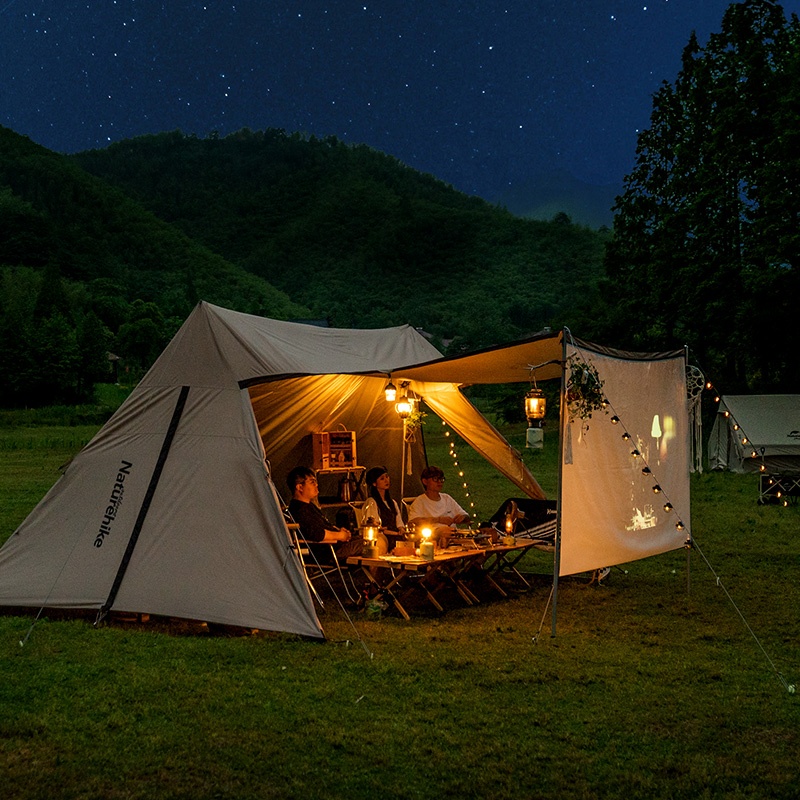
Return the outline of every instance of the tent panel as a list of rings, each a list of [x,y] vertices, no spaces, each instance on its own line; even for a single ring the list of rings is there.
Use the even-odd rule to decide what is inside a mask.
[[[800,395],[726,395],[721,398],[718,412],[709,442],[709,462],[712,469],[729,469],[735,472],[758,472],[763,464],[768,471],[787,474],[800,473]]]
[[[0,605],[41,606],[76,608],[99,608],[106,600],[151,479],[165,435],[164,431],[120,436],[114,444],[107,438],[101,446],[89,446],[76,456],[63,475],[0,550]],[[173,404],[166,401],[165,410]]]
[[[440,353],[420,334],[409,325],[381,329],[347,330],[280,321],[232,311],[205,303],[200,303],[144,378],[142,385],[168,385],[181,384],[210,387],[229,387],[234,381],[243,384],[255,379],[279,375],[388,372],[397,364],[415,363],[440,357]]]
[[[279,630],[317,637],[321,634],[300,565],[291,548],[291,541],[260,460],[242,458],[242,449],[236,440],[215,441],[184,438],[176,446],[175,459],[166,470],[150,516],[142,533],[114,606],[116,610],[130,610],[273,630]],[[217,485],[210,502],[192,502],[194,484]],[[236,482],[237,492],[226,489]]]
[[[385,377],[342,375],[324,375],[282,379],[250,387],[249,391],[265,452],[278,493],[288,502],[288,488],[285,481],[289,471],[297,465],[312,467],[312,433],[341,429],[356,431],[358,463],[367,468],[381,464],[387,468],[392,479],[392,493],[399,498],[403,460],[403,426],[391,403],[387,403],[384,395]],[[406,455],[406,463],[413,472],[419,472],[425,464],[423,444],[420,436]]]
[[[466,442],[529,497],[544,500],[545,495],[539,484],[523,462],[521,457],[458,389],[453,384],[435,383],[416,383],[412,385],[436,414],[448,423]]]
[[[612,409],[608,414],[597,412],[588,421],[565,421],[561,497],[561,540],[560,575],[568,575],[631,561],[685,546],[686,532],[675,529],[680,518],[688,531],[690,523],[689,466],[690,455],[684,355],[662,360],[630,361],[569,347],[568,354],[576,353],[597,368]],[[668,499],[675,509],[667,513],[662,506]],[[617,426],[609,422],[612,413],[621,419]],[[635,447],[643,455],[638,459],[630,455]],[[664,488],[661,494],[653,493],[655,483]],[[652,471],[651,476],[641,473],[646,464]],[[621,437],[626,430],[632,437],[628,442]]]

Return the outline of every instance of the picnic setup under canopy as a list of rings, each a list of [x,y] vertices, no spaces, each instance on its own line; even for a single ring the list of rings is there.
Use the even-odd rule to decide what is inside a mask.
[[[347,482],[349,506],[363,493],[363,468],[384,464],[402,495],[418,489],[417,475],[427,463],[423,436],[406,436],[406,418],[386,396],[387,386],[439,418],[513,485],[515,509],[524,521],[526,507],[545,509],[532,525],[519,524],[511,536],[480,538],[474,522],[461,532],[475,541],[422,558],[414,551],[352,560],[346,568],[358,572],[392,603],[405,583],[426,589],[424,574],[431,572],[450,582],[469,603],[470,587],[459,575],[471,563],[493,580],[499,570],[513,566],[515,555],[541,542],[530,532],[550,527],[554,587],[560,577],[602,569],[685,547],[690,523],[689,476],[693,451],[686,351],[632,354],[585,342],[561,330],[459,356],[444,357],[411,325],[371,330],[329,328],[257,317],[200,302],[138,385],[91,441],[75,456],[55,484],[0,550],[0,608],[95,610],[99,619],[112,612],[144,614],[325,638],[314,588],[295,527],[286,512],[286,477],[297,464],[315,468],[321,481]],[[520,384],[520,395],[548,380],[560,386],[559,478],[557,497],[548,499],[522,457],[464,394],[465,387],[483,384]],[[585,404],[592,391],[602,395],[587,418]],[[405,581],[413,572],[424,575],[419,582]]]

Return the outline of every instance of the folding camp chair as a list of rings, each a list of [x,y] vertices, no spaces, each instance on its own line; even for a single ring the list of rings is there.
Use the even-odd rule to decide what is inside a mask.
[[[315,548],[326,552],[326,558],[320,559],[309,544],[303,539],[298,525],[291,517],[287,509],[283,510],[293,542],[294,548],[300,558],[308,586],[320,606],[324,608],[324,603],[315,583],[324,582],[335,593],[331,581],[331,576],[337,576],[350,602],[357,602],[358,593],[348,566],[340,564],[337,558],[333,544],[319,543],[313,543]],[[352,588],[349,588],[346,573]]]

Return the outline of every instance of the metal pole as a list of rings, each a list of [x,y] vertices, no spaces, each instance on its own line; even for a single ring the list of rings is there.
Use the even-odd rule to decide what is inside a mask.
[[[560,399],[559,408],[559,457],[557,503],[553,584],[553,601],[551,627],[551,637],[556,637],[558,586],[560,567],[561,533],[563,469],[565,436],[566,432],[565,427],[568,423],[566,409],[566,330],[562,329],[562,350]]]
[[[400,498],[405,497],[404,487],[406,467],[406,450],[408,446],[406,441],[407,429],[406,431],[407,423],[405,417],[402,421],[402,445],[401,468]]]

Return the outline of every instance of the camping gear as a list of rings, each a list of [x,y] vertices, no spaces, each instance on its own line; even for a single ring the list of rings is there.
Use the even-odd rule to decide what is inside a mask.
[[[591,345],[561,331],[453,358],[444,358],[411,326],[371,330],[341,330],[267,319],[200,303],[136,388],[0,550],[0,607],[95,609],[100,617],[112,611],[143,613],[324,637],[300,561],[277,496],[293,466],[313,464],[313,434],[341,430],[356,435],[360,464],[383,464],[395,476],[410,459],[416,474],[425,464],[423,437],[405,438],[403,422],[383,394],[388,380],[411,391],[528,498],[546,498],[520,456],[464,396],[460,387],[478,383],[529,383],[533,364],[537,380],[563,379],[564,363],[576,354],[597,367],[615,415],[639,445],[640,460],[633,459],[619,429],[599,412],[590,421],[562,414],[559,519],[554,575],[568,575],[683,547],[689,520],[687,403],[684,353],[631,354]],[[674,512],[670,514],[649,501],[651,478],[640,473],[641,459],[647,459]],[[658,414],[663,435],[650,442],[653,414]]]

